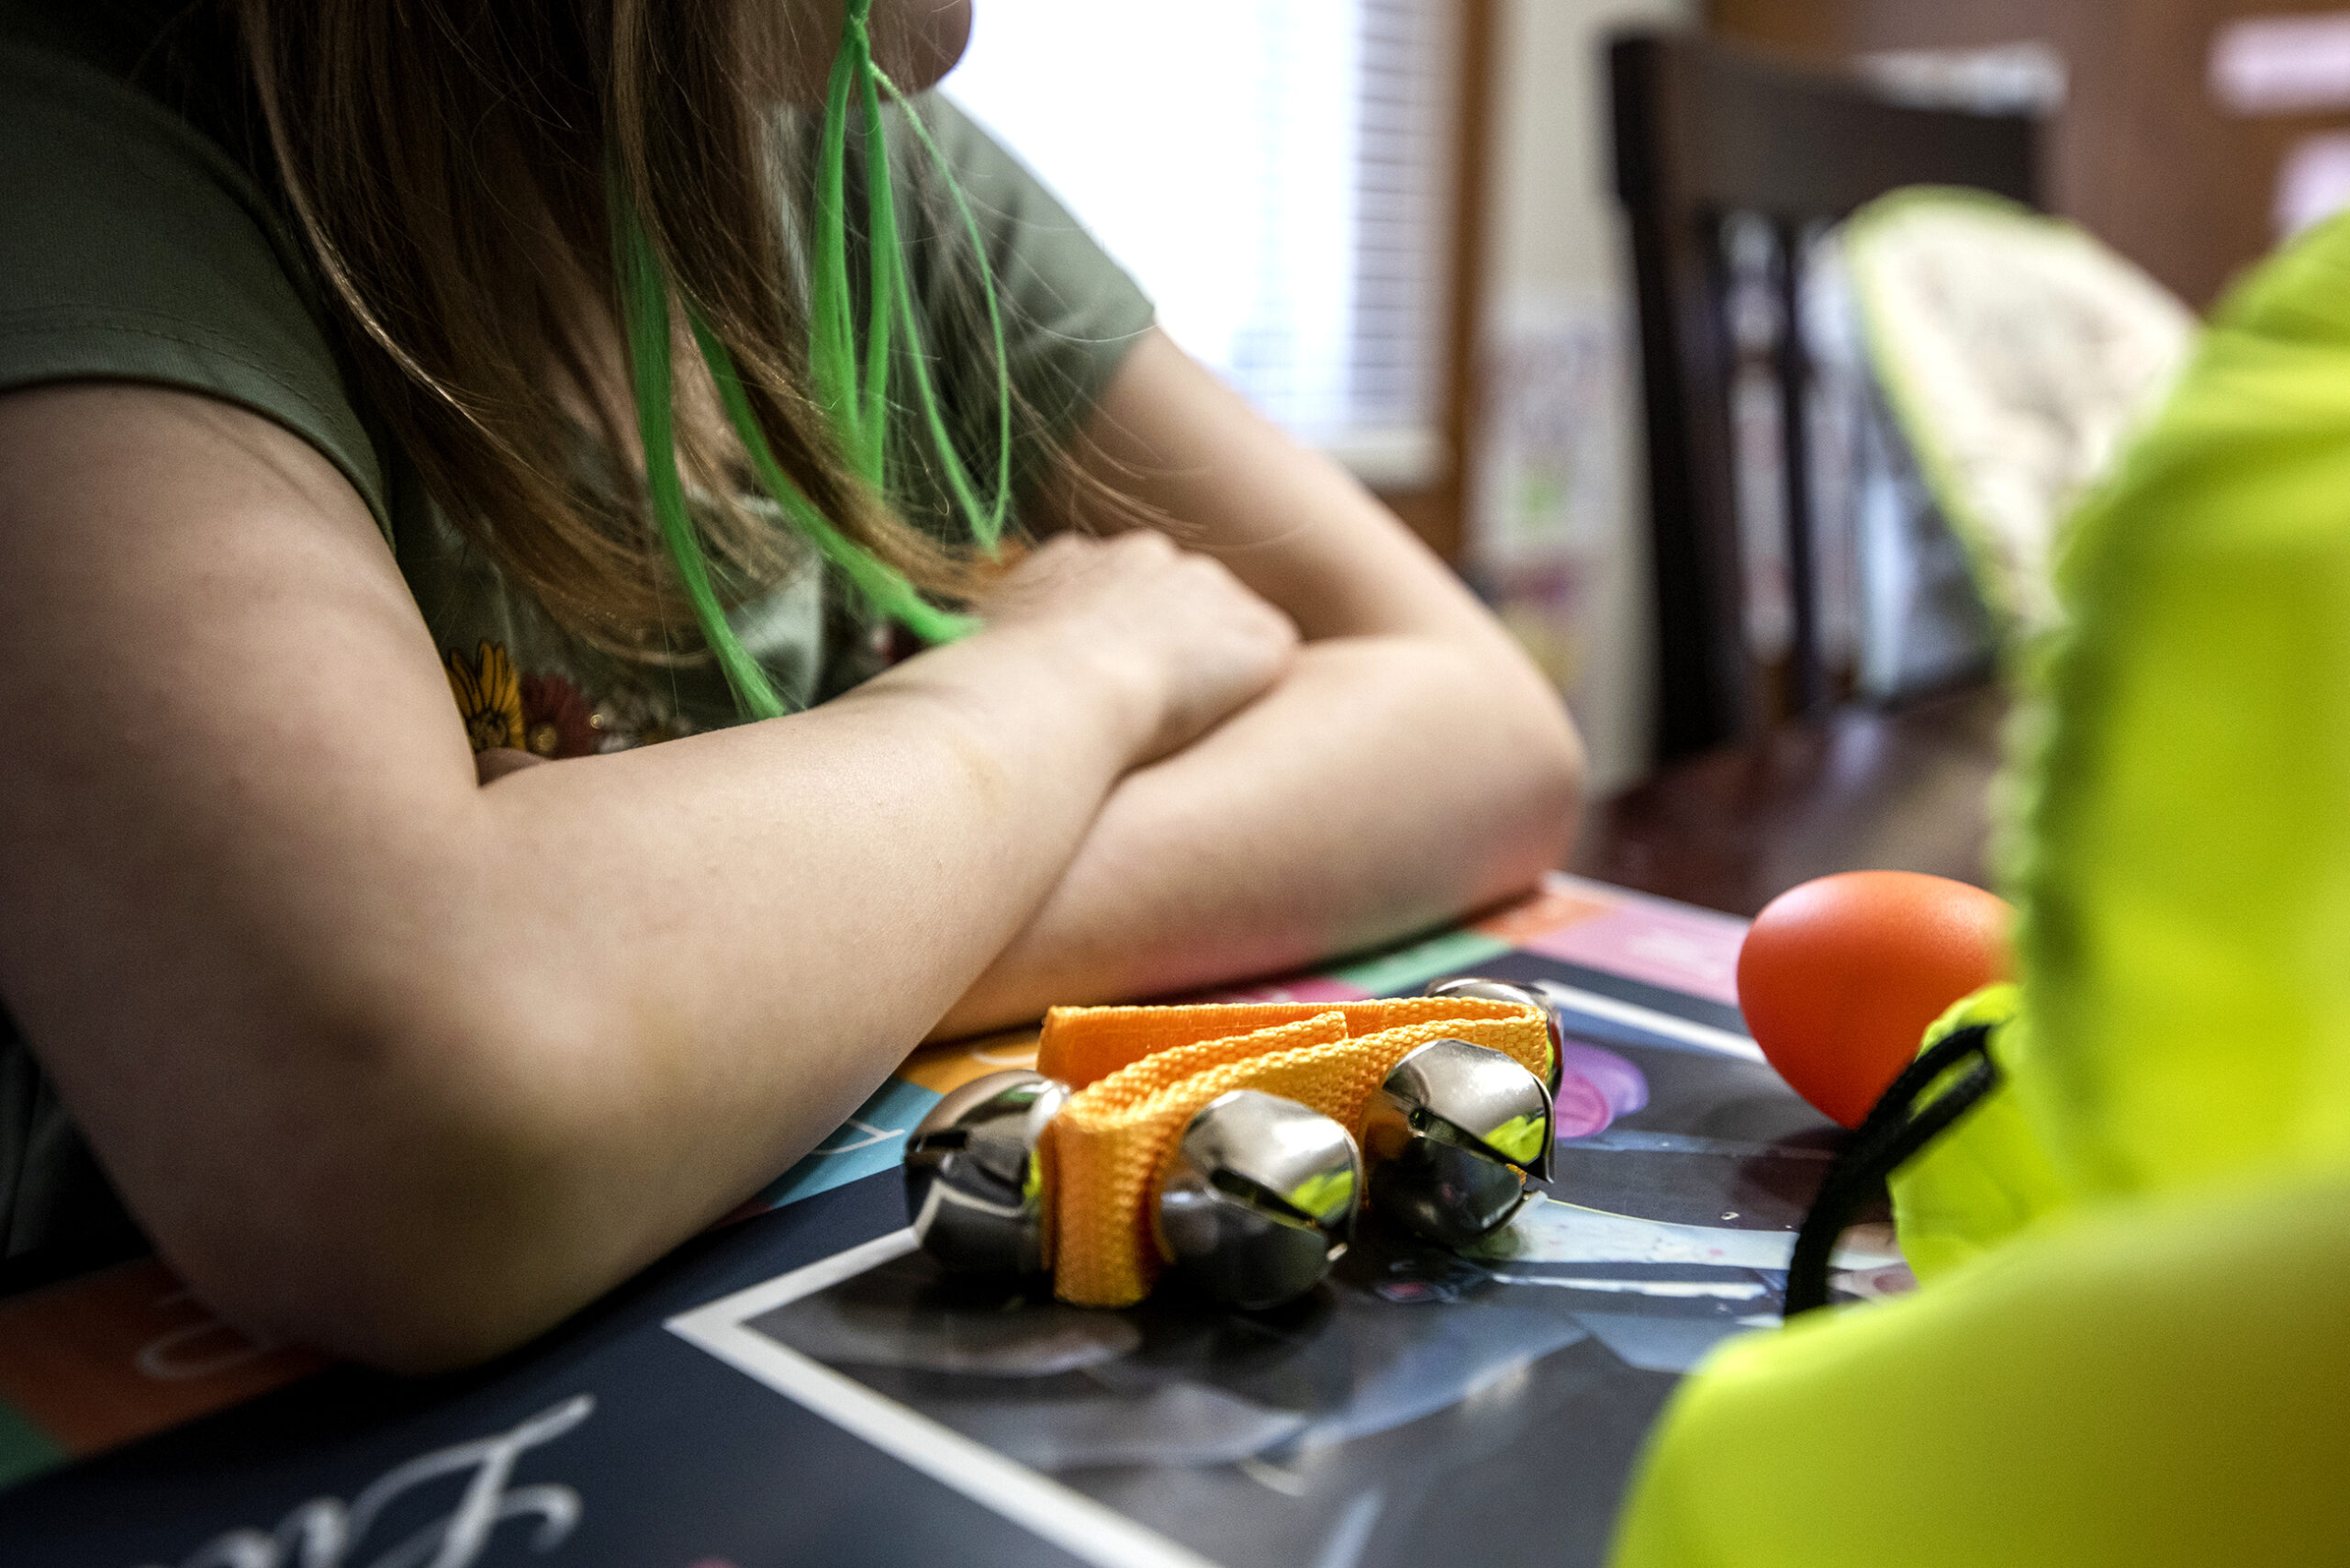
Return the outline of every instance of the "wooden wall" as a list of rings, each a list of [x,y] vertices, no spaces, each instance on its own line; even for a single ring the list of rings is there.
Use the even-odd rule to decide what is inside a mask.
[[[2273,245],[2271,207],[2278,166],[2288,146],[2314,130],[2350,127],[2344,115],[2243,118],[2221,110],[2205,85],[2210,42],[2216,27],[2234,17],[2341,7],[2265,0],[1708,0],[1708,26],[1721,36],[1814,60],[1837,61],[1870,50],[1986,46],[2028,39],[2043,39],[2063,53],[2071,74],[2071,96],[2052,140],[2049,176],[2054,204],[2137,262],[2199,308],[2208,306],[2233,274]]]
[[[1420,487],[1382,490],[1380,498],[1447,563],[1462,564],[1475,498],[1472,487],[1477,433],[1476,336],[1485,306],[1485,252],[1493,131],[1491,106],[1496,62],[1496,0],[1449,0],[1456,16],[1454,120],[1450,153],[1451,227],[1446,259],[1449,288],[1443,342],[1440,429],[1446,448],[1442,471]]]

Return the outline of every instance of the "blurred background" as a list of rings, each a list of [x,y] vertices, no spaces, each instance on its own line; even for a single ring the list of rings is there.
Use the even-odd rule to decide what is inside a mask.
[[[1178,6],[1104,6],[1098,0],[981,0],[970,52],[946,87],[1025,157],[1158,299],[1163,326],[1276,420],[1351,467],[1480,589],[1565,692],[1590,744],[1595,808],[1578,865],[1630,883],[1736,908],[1840,857],[1984,877],[1984,789],[1997,757],[1999,649],[2014,618],[1964,528],[1954,544],[1912,426],[1887,416],[1875,337],[1859,330],[1835,243],[1838,220],[1884,189],[1924,180],[1980,186],[2080,226],[2098,254],[2065,274],[2082,331],[2169,342],[2141,295],[2199,314],[2281,238],[2350,202],[2350,11],[2173,0],[1201,0]],[[2109,264],[2117,327],[2094,298]]]

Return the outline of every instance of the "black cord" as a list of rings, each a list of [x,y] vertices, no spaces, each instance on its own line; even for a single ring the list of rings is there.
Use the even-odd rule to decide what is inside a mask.
[[[1970,1109],[2000,1081],[1999,1070],[1988,1053],[1990,1025],[1977,1025],[1957,1030],[1918,1057],[1895,1079],[1835,1158],[1798,1233],[1784,1292],[1784,1316],[1788,1317],[1828,1305],[1830,1262],[1835,1245],[1860,1206],[1894,1170]],[[1950,1090],[1913,1114],[1915,1099],[1945,1073],[1970,1060],[1973,1067]]]

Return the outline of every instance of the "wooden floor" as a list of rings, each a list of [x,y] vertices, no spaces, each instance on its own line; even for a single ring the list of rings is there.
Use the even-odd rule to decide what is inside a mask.
[[[1612,883],[1750,916],[1778,892],[1818,875],[1859,868],[1908,869],[1986,884],[1987,792],[1998,764],[2007,699],[1993,689],[1975,689],[1889,710],[1855,707],[1684,761],[1589,811],[1570,868]]]

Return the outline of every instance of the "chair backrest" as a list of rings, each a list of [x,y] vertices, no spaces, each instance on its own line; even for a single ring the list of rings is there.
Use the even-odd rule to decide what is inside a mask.
[[[1839,680],[1823,664],[1807,393],[1812,380],[1802,325],[1804,252],[1819,230],[1885,192],[1913,184],[1974,186],[2038,206],[2037,120],[2028,116],[1920,108],[1887,102],[1858,78],[1767,61],[1694,34],[1620,37],[1610,50],[1617,189],[1630,218],[1640,331],[1658,655],[1657,756],[1663,760],[1733,739],[1834,700]],[[1733,326],[1733,233],[1751,240],[1759,225],[1771,238],[1765,267],[1772,297],[1762,355],[1776,406],[1778,511],[1786,533],[1760,554],[1784,561],[1790,622],[1759,656],[1748,623],[1747,565],[1756,542],[1740,540],[1740,471],[1731,389],[1754,333]]]

